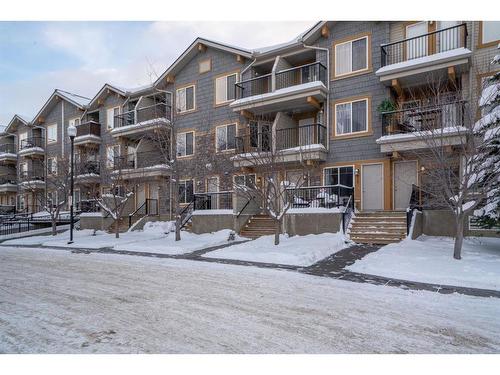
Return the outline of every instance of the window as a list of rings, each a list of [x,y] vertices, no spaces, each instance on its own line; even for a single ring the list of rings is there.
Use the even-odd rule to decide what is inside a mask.
[[[220,126],[216,128],[216,147],[217,151],[221,151],[232,150],[236,148],[236,124],[231,124],[229,125]]]
[[[360,100],[342,103],[335,105],[336,135],[341,135],[366,132],[368,131],[368,98]]]
[[[337,77],[341,76],[366,70],[368,69],[369,53],[369,36],[363,36],[365,37],[341,43],[335,45],[335,76]]]
[[[182,157],[192,155],[194,154],[194,132],[187,132],[185,133],[181,133],[177,134],[177,155],[178,157]]]
[[[47,205],[50,207],[55,209],[57,207],[58,201],[57,197],[58,197],[57,191],[52,191],[47,193]]]
[[[73,118],[75,119],[70,119],[69,122],[69,126],[76,126],[80,125],[81,121],[80,123],[80,118]]]
[[[176,107],[178,113],[186,112],[192,110],[194,110],[195,106],[195,86],[194,85],[182,88],[176,90]]]
[[[194,196],[193,184],[193,180],[182,180],[180,181],[179,182],[179,203],[183,204],[188,203],[192,201]]]
[[[237,80],[237,72],[223,77],[216,78],[215,83],[215,104],[221,104],[226,103],[235,99],[235,84]]]
[[[50,157],[52,158],[47,158],[47,173],[50,175],[56,175],[57,173],[57,159],[54,157]]]
[[[248,174],[246,175],[235,175],[234,178],[234,184],[240,186],[255,187],[256,183],[256,175],[254,174]]]
[[[26,163],[22,163],[18,166],[20,166],[20,176],[26,178],[27,176],[28,168],[28,164]]]
[[[17,208],[19,211],[23,211],[25,208],[25,199],[24,195],[18,195],[17,198]]]
[[[329,186],[341,185],[346,186],[339,189],[340,196],[350,196],[352,193],[352,189],[348,189],[354,187],[354,166],[346,166],[344,167],[340,167],[324,168],[324,185]]]
[[[211,70],[211,59],[206,59],[199,62],[199,73],[205,73]]]
[[[120,147],[119,145],[116,145],[112,146],[108,146],[107,149],[107,153],[106,166],[109,168],[114,168],[116,158],[118,158],[120,154]]]
[[[24,132],[19,134],[19,146],[20,148],[24,146],[25,142],[22,141],[25,141],[28,137],[28,133],[26,132]]]
[[[113,129],[115,126],[115,116],[118,116],[120,113],[120,107],[113,107],[115,108],[111,108],[107,109],[106,114],[106,120],[107,128],[109,129]]]
[[[52,124],[54,125],[48,125],[47,128],[47,141],[48,143],[52,143],[57,142],[57,124]]]
[[[481,40],[481,44],[496,43],[499,39],[500,41],[500,21],[482,21],[481,24],[481,36],[480,34]]]

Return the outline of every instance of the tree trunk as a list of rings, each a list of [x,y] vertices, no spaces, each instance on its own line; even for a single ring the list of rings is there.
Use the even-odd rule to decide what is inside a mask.
[[[115,222],[115,238],[119,239],[119,231],[120,221],[118,218]]]
[[[57,233],[57,228],[56,221],[54,218],[52,221],[52,234],[54,237]]]
[[[464,216],[465,215],[461,214],[457,216],[456,228],[456,232],[454,246],[454,251],[453,258],[459,260],[461,259],[461,252],[463,240],[464,232]]]
[[[176,217],[175,230],[175,241],[180,241],[181,239],[181,221],[180,216],[177,215]]]
[[[280,241],[281,226],[281,222],[278,220],[276,220],[275,225],[275,232],[274,245],[279,245]]]

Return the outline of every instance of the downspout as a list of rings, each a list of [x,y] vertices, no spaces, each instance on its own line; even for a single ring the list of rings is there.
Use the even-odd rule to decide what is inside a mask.
[[[328,94],[326,102],[326,120],[325,120],[327,127],[327,150],[329,150],[330,141],[329,143],[330,135],[330,121],[329,123],[330,115],[330,52],[328,48],[315,46],[307,45],[303,42],[302,44],[304,48],[309,49],[318,50],[326,52],[327,62],[327,72],[326,76],[327,82],[327,88]]]
[[[65,121],[64,108],[64,102],[62,99],[61,104],[61,115],[62,137],[61,141],[62,155],[66,154],[64,153],[65,135],[65,124],[64,119]]]

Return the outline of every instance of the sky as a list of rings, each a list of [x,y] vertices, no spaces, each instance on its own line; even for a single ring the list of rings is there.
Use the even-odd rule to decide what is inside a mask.
[[[286,42],[294,38],[315,23],[314,21],[280,22],[178,22],[0,22],[0,125],[7,125],[14,114],[19,114],[31,120],[52,93],[57,88],[92,98],[105,82],[131,88],[151,83],[199,36],[249,49]]]

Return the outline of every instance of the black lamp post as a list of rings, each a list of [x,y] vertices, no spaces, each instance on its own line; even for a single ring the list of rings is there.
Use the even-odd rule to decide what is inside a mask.
[[[70,207],[70,239],[68,244],[73,244],[74,215],[74,210],[73,206],[74,194],[74,138],[76,137],[77,131],[76,127],[74,125],[70,125],[67,130],[67,132],[71,142],[71,154],[70,158],[71,162],[70,189],[70,195],[69,199]]]

